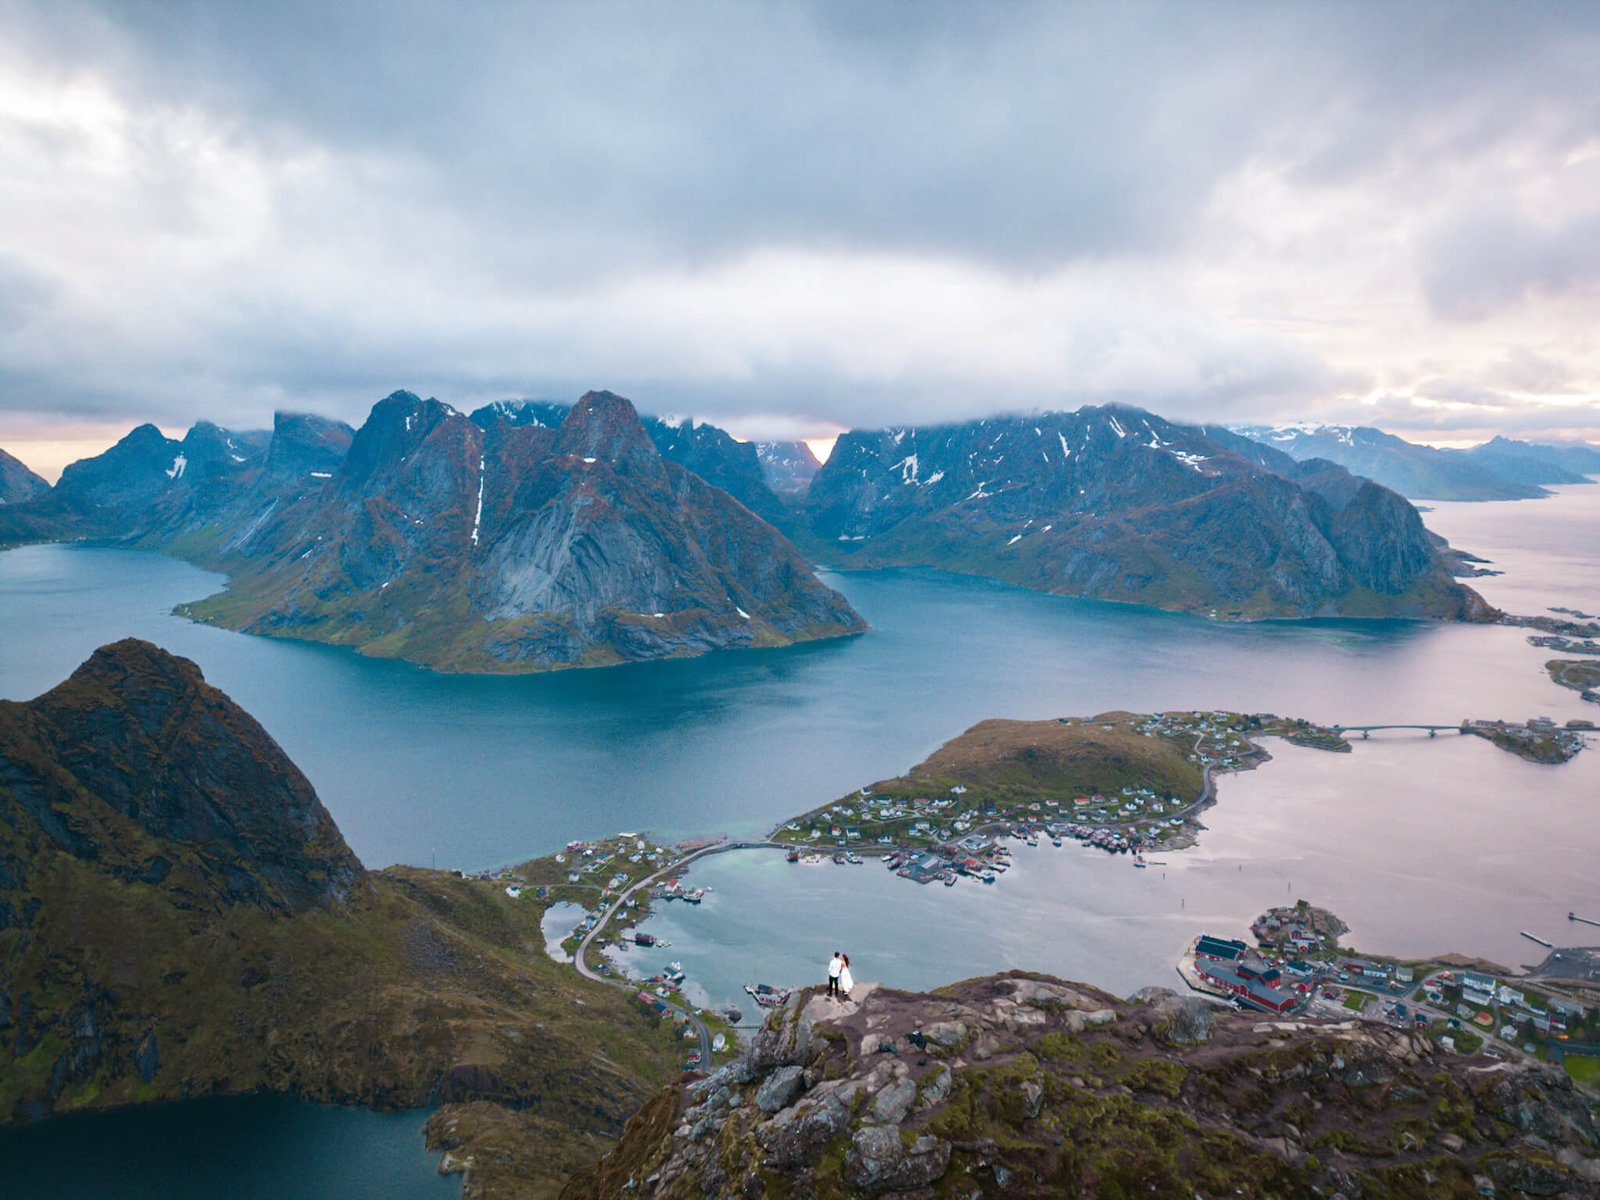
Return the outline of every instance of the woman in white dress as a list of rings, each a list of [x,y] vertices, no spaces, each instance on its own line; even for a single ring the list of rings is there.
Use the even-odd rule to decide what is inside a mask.
[[[842,955],[842,965],[839,977],[839,992],[843,1000],[848,1001],[853,987],[853,982],[848,955]]]

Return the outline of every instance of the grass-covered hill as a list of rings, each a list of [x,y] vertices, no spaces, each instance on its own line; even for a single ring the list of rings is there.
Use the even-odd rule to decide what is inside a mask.
[[[539,1195],[598,1152],[647,1095],[667,1079],[676,1049],[623,993],[587,983],[545,955],[537,904],[510,897],[495,883],[410,868],[364,871],[303,776],[257,723],[203,679],[195,664],[131,639],[101,649],[66,682],[30,703],[0,702],[0,1124],[76,1110],[258,1089],[381,1107],[446,1105],[435,1126],[468,1164],[472,1195]]]
[[[902,776],[872,784],[870,791],[879,796],[911,798],[946,793],[953,785],[966,787],[968,802],[1005,802],[1063,799],[1118,791],[1123,787],[1149,787],[1161,794],[1196,799],[1201,787],[1202,768],[1187,756],[1191,747],[1173,738],[1146,735],[1134,728],[1130,714],[1113,713],[1089,720],[984,720],[945,744]]]

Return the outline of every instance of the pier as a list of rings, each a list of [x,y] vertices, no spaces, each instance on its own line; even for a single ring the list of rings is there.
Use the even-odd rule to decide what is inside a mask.
[[[1584,917],[1578,916],[1573,912],[1569,911],[1567,915],[1569,920],[1582,923],[1593,926],[1600,927],[1600,920],[1594,920]]]

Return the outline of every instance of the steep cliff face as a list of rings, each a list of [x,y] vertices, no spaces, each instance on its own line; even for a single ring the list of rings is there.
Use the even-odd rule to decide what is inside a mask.
[[[384,1107],[441,1105],[461,1161],[477,1161],[492,1175],[507,1137],[534,1150],[519,1159],[521,1194],[546,1194],[558,1178],[587,1161],[667,1074],[678,1049],[622,993],[586,982],[544,954],[538,904],[507,895],[499,883],[405,868],[364,872],[304,777],[253,719],[203,680],[194,664],[138,641],[103,647],[64,683],[30,703],[0,703],[0,1125],[85,1108],[261,1089]]]
[[[1553,1068],[1461,1059],[1420,1036],[1378,1024],[1266,1022],[1155,988],[1122,1002],[1084,985],[1016,972],[917,994],[863,985],[843,1004],[809,991],[772,1016],[742,1058],[695,1082],[673,1085],[644,1106],[613,1151],[566,1186],[564,1200],[780,1195],[803,1196],[1248,1197],[1382,1196],[1437,1200],[1479,1196],[1478,1178],[1514,1194],[1592,1196],[1600,1189],[1600,1129],[1568,1077]]]
[[[1331,464],[1303,465],[1261,448],[1244,455],[1230,442],[1136,409],[1114,407],[930,428],[846,433],[813,481],[806,502],[811,527],[846,563],[930,565],[994,576],[1045,590],[1245,617],[1347,615],[1470,617],[1483,607],[1475,595],[1449,578],[1412,506],[1378,486],[1351,480]]]
[[[239,553],[219,559],[235,575],[228,593],[193,607],[194,614],[253,632],[318,638],[451,670],[515,671],[685,655],[726,647],[774,645],[853,632],[864,626],[843,599],[816,581],[806,563],[781,535],[726,494],[661,455],[628,401],[606,392],[588,394],[553,427],[520,408],[521,420],[472,421],[448,406],[401,391],[378,403],[328,482],[273,511]]]
[[[47,494],[50,489],[49,483],[7,452],[0,450],[0,505],[26,502]]]

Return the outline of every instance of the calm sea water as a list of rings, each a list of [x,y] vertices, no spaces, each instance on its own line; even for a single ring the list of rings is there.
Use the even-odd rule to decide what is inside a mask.
[[[459,1177],[439,1177],[420,1136],[426,1113],[382,1114],[263,1095],[202,1100],[59,1118],[32,1127],[0,1129],[0,1196],[31,1200],[213,1200],[441,1200],[462,1193]]]
[[[1221,778],[1219,803],[1206,813],[1198,847],[1153,855],[1151,868],[1070,843],[1031,849],[1014,842],[1014,867],[993,885],[917,886],[879,867],[788,864],[779,851],[737,851],[695,864],[693,882],[711,889],[700,907],[667,903],[643,926],[671,943],[664,949],[632,949],[614,957],[629,971],[651,972],[672,959],[684,964],[699,1003],[738,1003],[744,982],[813,983],[834,948],[850,952],[855,978],[919,989],[1018,966],[1044,970],[1125,994],[1147,984],[1178,986],[1174,963],[1198,931],[1241,937],[1263,909],[1302,898],[1337,912],[1352,926],[1346,943],[1376,953],[1415,957],[1462,950],[1512,966],[1541,961],[1547,951],[1519,935],[1525,929],[1561,944],[1593,943],[1595,930],[1567,922],[1569,909],[1600,920],[1600,749],[1560,767],[1529,764],[1477,738],[1386,735],[1341,756],[1270,742],[1275,761],[1254,772]]]
[[[1585,705],[1545,677],[1541,655],[1518,630],[1390,621],[1230,624],[1128,606],[1047,596],[979,579],[924,571],[829,575],[874,626],[861,637],[773,651],[726,652],[694,660],[510,678],[446,676],[336,648],[233,634],[176,618],[171,607],[216,590],[219,577],[160,555],[43,545],[0,553],[0,697],[29,698],[60,680],[100,644],[132,633],[198,661],[209,678],[254,713],[308,774],[363,861],[477,868],[549,851],[570,839],[641,827],[666,837],[711,832],[758,834],[789,815],[905,768],[977,720],[990,716],[1047,717],[1112,709],[1226,708],[1298,714],[1329,722],[1454,721],[1467,716],[1579,715]],[[1455,506],[1449,536],[1463,546],[1491,553],[1509,573],[1484,585],[1539,579],[1543,602],[1599,610],[1598,486],[1520,505]],[[1499,532],[1512,517],[1524,521],[1528,536]]]

